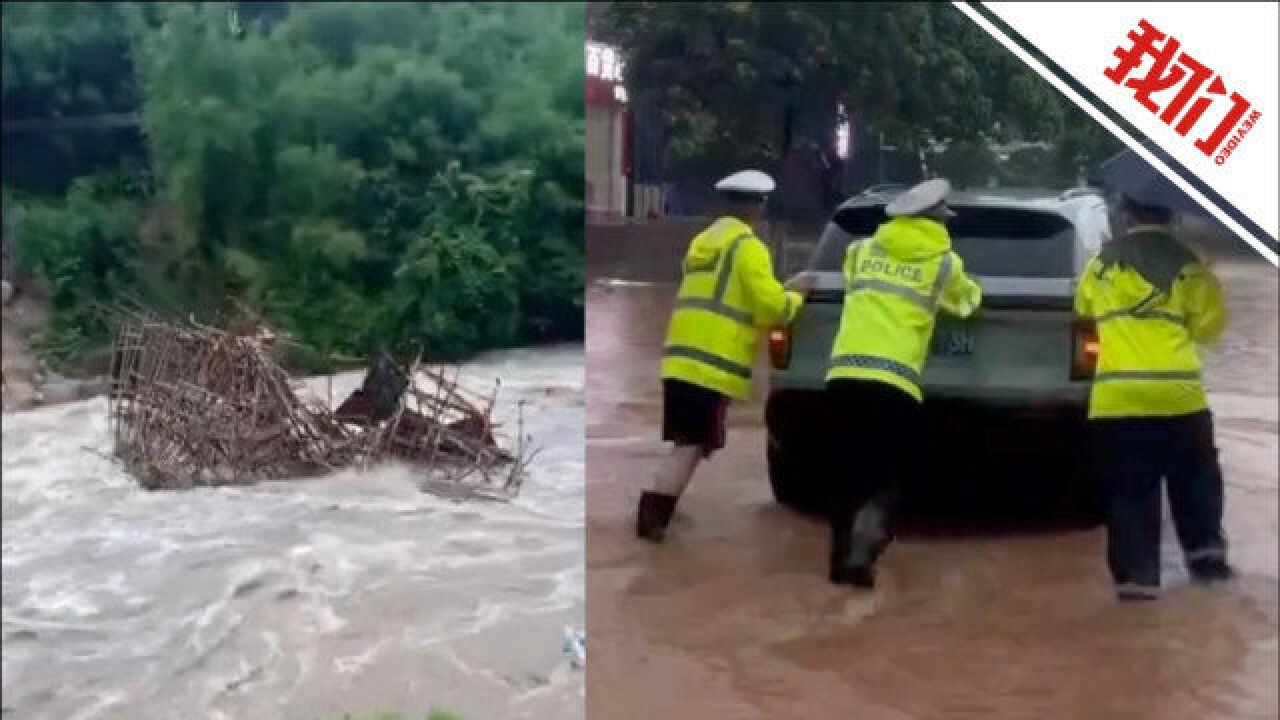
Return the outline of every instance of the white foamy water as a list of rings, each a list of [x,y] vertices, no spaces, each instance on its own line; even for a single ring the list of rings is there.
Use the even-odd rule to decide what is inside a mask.
[[[582,718],[582,672],[571,669],[561,652],[563,627],[583,625],[583,358],[581,345],[496,352],[464,367],[463,384],[484,393],[501,377],[497,419],[513,432],[516,403],[525,400],[525,430],[542,449],[518,498],[510,503],[449,501],[418,491],[420,473],[405,465],[248,487],[145,492],[111,459],[105,398],[3,416],[3,717],[24,719],[313,718],[387,710],[421,718],[431,709],[452,709],[467,718]],[[359,373],[334,378],[335,397],[359,383]]]

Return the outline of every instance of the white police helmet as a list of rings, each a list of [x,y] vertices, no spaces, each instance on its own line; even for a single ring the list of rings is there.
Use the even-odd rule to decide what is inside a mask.
[[[896,198],[885,207],[885,214],[892,217],[920,215],[940,204],[945,202],[945,198],[951,192],[951,184],[944,178],[934,178],[916,185]],[[944,206],[946,217],[953,217],[954,213]]]
[[[767,174],[757,170],[744,170],[732,174],[717,182],[714,187],[717,191],[735,194],[758,195],[767,195],[775,189],[775,181]]]

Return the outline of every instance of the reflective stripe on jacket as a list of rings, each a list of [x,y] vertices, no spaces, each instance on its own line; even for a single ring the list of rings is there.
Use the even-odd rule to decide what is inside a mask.
[[[1225,325],[1226,319],[1219,282],[1202,263],[1194,261],[1184,266],[1175,279],[1169,292],[1160,291],[1137,271],[1121,262],[1107,266],[1096,256],[1086,265],[1074,299],[1076,313],[1097,321],[1100,349],[1089,402],[1089,417],[1171,416],[1195,413],[1208,407],[1200,375],[1201,367],[1196,344],[1215,341]],[[1161,229],[1168,242],[1177,242],[1165,230]],[[1132,231],[1152,232],[1150,227]]]
[[[661,371],[661,377],[678,379],[740,399],[750,399],[752,372],[759,333],[758,328],[791,323],[804,300],[799,293],[786,290],[774,276],[769,251],[748,225],[734,218],[722,217],[693,239],[687,252],[675,309],[669,324]]]
[[[951,250],[950,239],[944,224],[921,217],[899,217],[882,224],[871,239],[851,244],[843,261],[846,292],[839,330],[834,341],[826,380],[849,378],[877,380],[898,387],[918,401],[922,400],[921,377],[939,308],[962,318],[971,315],[981,303],[981,288],[964,273],[962,260]]]

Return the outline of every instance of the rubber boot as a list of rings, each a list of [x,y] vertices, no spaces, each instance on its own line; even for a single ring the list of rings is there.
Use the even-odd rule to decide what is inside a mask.
[[[894,540],[894,534],[887,534],[880,540],[871,545],[870,561],[873,566],[879,559]]]
[[[876,560],[883,548],[882,543],[873,541],[864,535],[854,534],[850,551],[847,557],[845,567],[845,575],[848,584],[858,587],[870,589],[874,587],[874,565]]]
[[[834,518],[831,522],[831,542],[829,562],[829,581],[834,584],[852,584],[847,568],[847,563],[852,545],[852,521],[844,522]]]
[[[831,549],[829,579],[834,584],[850,585],[855,587],[874,588],[874,563],[889,542],[887,538],[878,542],[854,531],[852,513],[846,513],[842,516],[833,517],[831,524]]]
[[[1209,586],[1222,584],[1231,580],[1235,574],[1233,569],[1222,558],[1203,558],[1189,564],[1189,573],[1193,584],[1201,586]]]
[[[874,578],[874,567],[877,560],[888,546],[892,538],[886,528],[886,503],[877,499],[866,504],[857,510],[850,525],[851,543],[840,574],[844,583],[863,588],[873,588],[875,583]]]
[[[668,495],[649,491],[645,491],[640,498],[637,511],[636,536],[648,539],[654,542],[661,542],[678,500],[678,496]]]

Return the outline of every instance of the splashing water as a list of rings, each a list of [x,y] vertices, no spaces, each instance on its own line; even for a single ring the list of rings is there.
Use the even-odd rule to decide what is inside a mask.
[[[497,417],[514,433],[517,402],[524,401],[525,430],[542,449],[519,496],[509,503],[458,503],[419,491],[422,478],[410,467],[387,465],[366,473],[349,471],[318,479],[157,493],[144,492],[111,458],[105,398],[3,416],[3,692],[6,717],[47,718],[311,717],[384,711],[423,715],[430,708],[448,708],[466,716],[503,718],[582,717],[582,676],[569,668],[557,645],[563,626],[583,624],[583,402],[581,345],[492,353],[462,368],[464,385],[484,392],[500,377]],[[334,377],[335,397],[359,383],[359,373]]]

